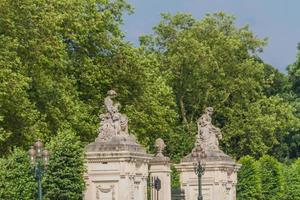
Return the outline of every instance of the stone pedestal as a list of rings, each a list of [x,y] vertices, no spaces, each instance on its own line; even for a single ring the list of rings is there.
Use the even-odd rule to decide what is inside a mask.
[[[235,163],[231,158],[227,157],[210,157],[206,159],[205,165],[205,171],[202,177],[202,188],[203,200],[236,200],[236,195],[237,173],[240,165]],[[185,192],[185,200],[193,200],[197,199],[198,193],[198,178],[194,171],[195,165],[195,161],[191,158],[184,158],[180,164],[176,165],[176,167],[180,174],[180,181],[181,187]]]
[[[222,139],[222,134],[219,128],[215,127],[212,123],[213,107],[207,107],[204,114],[197,120],[198,132],[194,148],[191,153],[181,160],[180,164],[176,165],[177,170],[180,172],[180,179],[181,189],[183,189],[185,193],[185,200],[196,200],[198,196],[198,176],[196,176],[195,164],[201,165],[196,172],[201,175],[201,189],[203,200],[236,200],[236,195],[237,173],[240,167],[232,158],[222,152],[219,147],[219,140]],[[203,166],[205,170],[203,172]]]
[[[86,159],[87,171],[85,176],[86,178],[87,187],[85,195],[85,200],[147,200],[147,190],[148,164],[151,156],[147,155],[143,149],[137,144],[122,144],[122,137],[117,136],[112,139],[117,143],[99,143],[97,142],[89,144],[86,149]]]
[[[151,191],[151,200],[171,200],[171,178],[170,159],[167,157],[163,156],[162,152],[165,146],[164,145],[163,141],[161,139],[157,139],[159,140],[156,140],[156,145],[158,149],[158,153],[150,162],[150,171],[149,169],[150,176],[151,186],[152,184]],[[160,181],[160,189],[157,191],[154,186],[154,180],[158,178]]]

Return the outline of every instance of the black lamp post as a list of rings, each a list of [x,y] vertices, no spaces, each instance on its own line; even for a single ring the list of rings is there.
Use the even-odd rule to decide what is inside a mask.
[[[49,153],[48,151],[43,149],[43,143],[39,140],[33,145],[35,146],[31,146],[30,151],[29,149],[28,153],[30,157],[30,162],[33,168],[34,173],[36,180],[37,178],[38,186],[38,200],[42,200],[42,176],[45,170],[46,170],[49,163]]]
[[[196,163],[194,168],[195,172],[198,177],[198,200],[203,200],[202,191],[201,184],[202,186],[201,178],[204,173],[205,169],[202,165],[200,161],[197,162],[199,163]]]
[[[203,200],[202,189],[202,183],[201,179],[203,174],[204,174],[205,168],[205,162],[204,162],[206,158],[206,154],[203,148],[200,147],[202,146],[199,146],[195,148],[192,154],[192,155],[195,159],[194,168],[195,174],[197,175],[198,179],[198,200]]]

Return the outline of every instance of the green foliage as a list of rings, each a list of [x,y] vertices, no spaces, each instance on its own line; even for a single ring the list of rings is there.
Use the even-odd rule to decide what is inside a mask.
[[[42,117],[38,112],[30,98],[28,93],[31,79],[21,73],[22,66],[16,52],[14,50],[18,44],[11,38],[6,37],[1,34],[0,39],[0,89],[0,152],[6,152],[7,147],[18,146],[29,143],[27,142],[33,139],[33,132],[38,136],[41,129],[45,126],[40,122]],[[0,2],[0,11],[2,8]],[[0,24],[0,30],[2,29]]]
[[[285,191],[285,195],[283,199],[286,200],[299,200],[300,198],[300,159],[298,159],[290,166],[286,166],[284,175],[286,184]]]
[[[80,199],[84,186],[82,178],[83,168],[82,145],[78,139],[86,143],[96,138],[97,116],[103,110],[102,103],[107,91],[113,88],[119,94],[117,99],[123,106],[121,110],[129,116],[129,130],[152,153],[154,140],[159,137],[163,138],[168,144],[166,152],[174,161],[178,161],[193,148],[196,131],[196,121],[207,105],[215,108],[214,123],[223,130],[223,139],[221,143],[224,150],[236,158],[248,155],[258,158],[268,153],[282,160],[299,157],[300,153],[299,119],[300,113],[300,55],[288,69],[288,77],[280,73],[271,66],[264,63],[258,57],[267,40],[257,38],[246,26],[237,28],[234,17],[221,13],[211,14],[198,21],[190,15],[181,13],[175,15],[163,14],[162,20],[154,29],[154,35],[140,37],[141,46],[137,48],[123,40],[124,35],[120,29],[123,13],[132,10],[125,0],[26,0],[20,1],[6,0],[0,3],[0,155],[11,155],[6,159],[1,159],[1,169],[16,168],[25,169],[28,163],[24,160],[18,165],[16,156],[25,158],[25,153],[17,150],[10,154],[14,146],[26,148],[38,138],[51,142],[50,148],[52,154],[49,172],[45,181],[47,199]],[[278,164],[273,158],[263,157],[259,162],[263,195],[264,199],[282,198],[282,185]],[[30,180],[21,191],[23,180],[13,180],[7,172],[0,171],[3,188],[0,193],[6,199],[18,198],[21,193],[24,198],[31,199]],[[254,181],[252,197],[245,189],[247,182],[241,182],[240,186],[239,198],[259,199],[259,188],[256,184],[255,172],[249,173],[255,166],[252,158],[246,157],[240,160],[246,163],[239,175],[241,180]],[[11,170],[13,174],[27,178],[30,174],[24,174]],[[19,187],[10,189],[14,183]]]
[[[6,199],[31,200],[36,198],[37,194],[37,185],[33,173],[30,169],[31,169],[29,159],[27,153],[19,149],[15,149],[10,156],[5,159],[4,158],[0,159],[0,199]]]
[[[109,89],[112,85],[119,95],[117,100],[123,105],[122,111],[128,115],[129,120],[129,129],[132,134],[136,135],[140,143],[147,147],[151,150],[155,140],[160,137],[167,141],[171,138],[178,118],[175,109],[176,105],[174,101],[174,95],[172,89],[167,84],[164,78],[159,73],[158,63],[155,56],[147,54],[141,49],[136,49],[124,44],[119,50],[115,57],[111,61],[111,68],[108,72],[111,79],[110,83],[105,89]],[[100,84],[98,88],[102,88]]]
[[[270,156],[266,155],[259,159],[258,163],[260,176],[262,192],[262,200],[277,200],[282,198],[283,197],[284,187],[284,182],[282,168],[280,163],[274,158]]]
[[[268,64],[264,64],[264,72],[265,76],[264,81],[265,79],[264,94],[266,94],[268,96],[281,95],[279,96],[285,97],[286,93],[288,93],[290,90],[291,85],[288,79],[288,76],[280,72],[279,71],[279,70]]]
[[[279,144],[283,137],[290,133],[288,131],[299,129],[299,120],[294,115],[293,111],[294,111],[293,107],[278,96],[274,96],[270,97],[264,97],[250,104],[246,108],[242,108],[238,105],[234,108],[235,112],[230,116],[230,121],[225,125],[223,129],[226,135],[222,142],[228,145],[227,151],[236,156],[243,155],[252,155],[258,158],[267,153],[272,154],[273,147]],[[236,148],[229,148],[234,147]]]
[[[201,114],[205,106],[213,106],[216,111],[214,118],[216,125],[223,129],[224,137],[222,144],[225,151],[238,158],[244,155],[251,155],[258,157],[266,153],[276,154],[280,157],[290,156],[283,153],[287,149],[279,149],[278,144],[283,141],[290,141],[289,132],[297,136],[299,126],[294,115],[295,106],[291,107],[283,95],[275,96],[285,90],[286,78],[257,59],[257,55],[265,44],[265,40],[257,39],[247,26],[240,28],[236,28],[234,18],[223,13],[208,15],[201,20],[194,19],[191,15],[183,14],[172,15],[164,14],[161,23],[154,28],[155,32],[154,36],[145,36],[141,38],[142,44],[138,49],[123,41],[123,35],[119,27],[122,22],[122,13],[132,10],[124,0],[110,1],[82,0],[78,1],[70,0],[61,1],[55,0],[50,2],[33,0],[18,2],[9,0],[0,2],[0,64],[3,69],[0,73],[0,152],[7,154],[13,145],[25,146],[39,137],[47,141],[65,126],[71,127],[86,143],[96,137],[97,115],[103,110],[101,102],[109,89],[115,89],[119,94],[118,98],[130,120],[130,130],[151,152],[155,138],[160,137],[169,142],[167,152],[176,161],[192,148],[196,128],[195,121]],[[183,145],[178,147],[178,140]]]
[[[296,110],[296,115],[299,119],[300,115],[300,43],[298,46],[298,53],[296,59],[296,60],[293,64],[289,65],[287,69],[290,86],[290,91],[288,95],[286,95],[286,97]],[[285,145],[290,158],[298,158],[300,155],[300,134],[299,130],[295,130],[288,135],[283,142],[284,142]]]
[[[300,44],[299,42],[298,48],[298,52],[296,60],[293,64],[289,65],[287,69],[290,81],[291,81],[292,87],[292,89],[299,97],[300,93]]]
[[[192,16],[184,14],[178,14],[174,16],[165,14],[161,23],[154,28],[155,36],[151,39],[155,42],[156,48],[156,52],[160,53],[161,63],[161,69],[168,78],[169,82],[173,89],[176,96],[182,120],[187,121],[196,117],[200,114],[205,106],[212,105],[219,109],[220,104],[231,103],[232,99],[240,100],[249,99],[250,95],[254,97],[259,95],[263,73],[263,66],[251,58],[247,51],[252,49],[256,52],[264,42],[254,37],[247,27],[240,29],[235,27],[233,18],[222,13],[207,16],[202,20],[196,21]]]
[[[82,196],[85,186],[83,178],[83,174],[85,169],[84,166],[83,147],[78,137],[71,131],[65,130],[52,139],[49,147],[50,153],[50,164],[45,176],[44,177],[43,187],[45,199],[54,200],[63,200],[67,199],[71,200],[82,199]],[[13,153],[9,157],[0,159],[0,199],[10,199],[31,200],[36,198],[37,194],[37,182],[34,177],[27,153],[16,148]]]
[[[151,146],[157,136],[168,140],[178,118],[175,111],[176,106],[172,89],[167,84],[165,79],[160,73],[156,55],[146,54],[143,49],[136,49],[122,40],[123,34],[118,26],[122,23],[122,13],[131,11],[130,6],[123,0],[110,1],[98,0],[63,0],[46,1],[28,0],[20,2],[10,0],[0,2],[0,65],[6,70],[1,70],[0,95],[0,152],[7,154],[12,146],[25,146],[38,138],[48,141],[52,137],[56,135],[57,131],[66,126],[70,127],[80,136],[83,141],[92,141],[96,136],[97,116],[102,109],[102,103],[107,91],[114,88],[119,94],[118,99],[123,106],[122,111],[128,115],[130,120],[130,129],[144,145]]]
[[[264,63],[257,59],[257,55],[265,44],[265,40],[261,40],[255,37],[248,27],[236,28],[234,17],[221,13],[208,15],[201,20],[196,20],[191,15],[179,13],[173,16],[169,14],[163,14],[161,23],[154,27],[155,35],[141,37],[141,44],[147,51],[157,55],[160,65],[160,69],[166,78],[169,85],[172,89],[176,98],[177,110],[183,125],[178,129],[184,130],[179,135],[177,140],[191,142],[195,131],[195,121],[201,114],[206,106],[213,106],[216,112],[214,116],[215,122],[221,128],[224,135],[222,142],[223,150],[237,158],[245,155],[251,155],[258,157],[266,153],[272,152],[273,149],[291,129],[297,129],[299,126],[293,112],[293,108],[282,97],[272,96],[281,88],[280,74],[274,74],[272,70],[266,68]],[[179,151],[183,152],[190,148],[187,144],[185,149]]]
[[[59,132],[57,136],[52,139],[49,147],[50,155],[49,166],[45,177],[44,182],[45,199],[52,200],[78,200],[82,199],[83,192],[85,188],[85,184],[83,178],[83,174],[85,170],[84,163],[84,153],[83,146],[78,137],[73,131],[66,129]]]
[[[180,188],[180,175],[179,173],[174,166],[171,166],[171,171],[172,169],[171,174],[171,188]]]
[[[240,200],[257,200],[261,199],[261,185],[259,173],[258,168],[256,162],[254,158],[250,156],[245,156],[240,159],[239,162],[242,166],[239,171],[238,174],[237,195],[237,199]]]
[[[89,88],[78,88],[84,85],[84,76],[81,71],[88,72],[86,67],[101,66],[99,62],[95,63],[88,60],[91,53],[100,55],[112,48],[114,38],[120,38],[122,34],[118,27],[121,22],[121,14],[130,7],[122,0],[110,2],[93,0],[86,1],[64,0],[66,1],[55,0],[50,2],[35,0],[15,1],[9,0],[0,2],[0,45],[1,51],[0,56],[1,76],[0,106],[1,125],[2,129],[0,138],[5,141],[2,146],[2,152],[7,152],[12,145],[22,146],[29,142],[33,142],[33,138],[41,137],[47,139],[56,133],[62,126],[69,125],[82,134],[82,138],[89,138],[95,127],[95,117],[91,117],[92,110],[80,100],[80,90]]]

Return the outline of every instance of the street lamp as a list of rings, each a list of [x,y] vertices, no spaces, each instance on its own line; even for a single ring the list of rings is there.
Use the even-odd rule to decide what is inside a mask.
[[[43,144],[40,140],[36,140],[38,141],[32,146],[28,152],[30,158],[30,162],[34,172],[35,178],[37,179],[38,185],[38,200],[42,200],[42,176],[44,172],[47,168],[49,163],[49,152],[45,149],[43,149]]]
[[[195,159],[194,165],[194,169],[195,173],[198,177],[198,200],[203,200],[202,189],[201,187],[202,185],[201,179],[203,174],[204,174],[205,168],[205,160],[207,156],[203,148],[200,147],[202,146],[197,146],[192,153],[192,155]]]

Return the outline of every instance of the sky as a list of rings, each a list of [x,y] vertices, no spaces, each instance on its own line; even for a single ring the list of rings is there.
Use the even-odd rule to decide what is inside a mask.
[[[268,38],[268,45],[264,48],[264,52],[261,54],[261,58],[267,63],[272,65],[284,73],[287,66],[295,61],[297,52],[297,45],[300,41],[300,0],[127,0],[135,9],[133,14],[124,16],[124,24],[122,27],[126,34],[125,39],[137,45],[139,36],[152,33],[152,27],[159,23],[161,13],[168,12],[174,14],[178,12],[184,12],[192,14],[195,18],[200,19],[206,14],[223,11],[236,17],[236,25],[240,27],[248,24],[252,32],[260,38]]]

